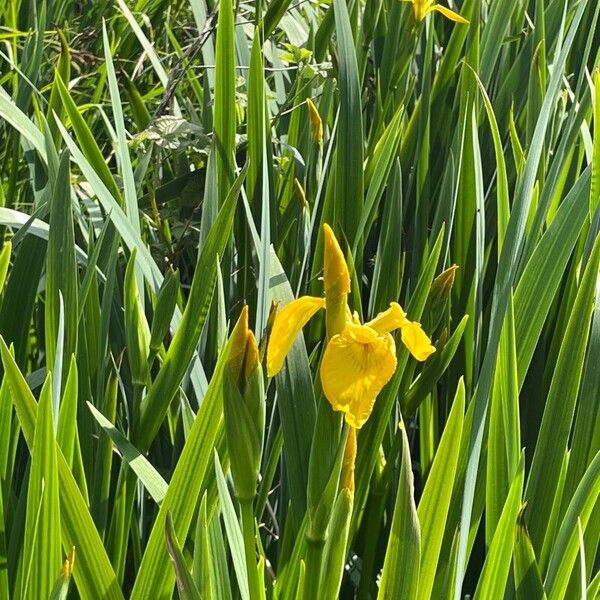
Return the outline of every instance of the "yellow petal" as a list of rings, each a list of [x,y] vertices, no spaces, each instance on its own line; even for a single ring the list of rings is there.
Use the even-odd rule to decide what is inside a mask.
[[[415,322],[409,322],[401,328],[401,337],[403,342],[415,359],[419,361],[425,361],[431,354],[435,352],[435,348],[431,343],[431,341],[422,329],[420,324]]]
[[[387,310],[380,313],[372,320],[365,324],[381,334],[387,333],[404,326],[409,322],[404,311],[398,303],[392,302]]]
[[[303,327],[318,310],[325,307],[325,300],[320,298],[304,296],[289,303],[276,315],[270,337],[267,350],[267,373],[270,378],[281,370],[284,360],[296,337]]]
[[[415,18],[418,22],[422,21],[427,14],[431,11],[431,7],[434,1],[435,0],[414,0],[413,5],[413,9]]]
[[[424,16],[430,12],[436,11],[444,15],[448,19],[458,23],[465,24],[469,24],[469,21],[463,17],[459,14],[444,6],[437,4],[428,7],[425,12]]]
[[[348,294],[350,291],[350,277],[344,255],[334,234],[332,229],[328,224],[324,224],[324,284],[326,296],[342,294]]]
[[[368,419],[377,395],[392,376],[396,367],[395,344],[390,334],[379,335],[370,327],[348,323],[341,334],[333,336],[327,345],[321,365],[320,372],[324,394],[334,410],[344,412],[347,423],[354,428],[360,428]]]

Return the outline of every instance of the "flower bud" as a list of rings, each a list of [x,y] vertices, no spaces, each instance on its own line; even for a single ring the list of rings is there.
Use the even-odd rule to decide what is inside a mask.
[[[322,120],[317,108],[311,98],[307,98],[306,102],[308,108],[311,125],[313,141],[318,144],[322,144],[323,140],[323,125]]]
[[[143,386],[147,384],[149,380],[148,358],[149,352],[150,332],[141,302],[140,295],[136,282],[135,273],[135,265],[136,249],[132,253],[126,269],[124,285],[124,300],[126,341],[129,363],[132,379],[134,385]]]
[[[327,223],[323,225],[324,236],[324,283],[326,303],[327,321],[327,334],[329,338],[341,332],[344,328],[346,322],[347,298],[350,291],[350,276],[344,255],[331,228]]]
[[[265,423],[265,410],[264,383],[257,342],[253,332],[248,329],[248,310],[245,306],[231,336],[228,351],[228,357],[223,376],[223,398],[225,431],[231,464],[231,469],[236,495],[240,500],[251,500],[255,497],[257,481],[262,457]]]
[[[460,266],[453,264],[452,266],[446,269],[435,278],[432,284],[430,294],[431,299],[434,301],[445,299],[449,294],[454,284],[456,272]]]

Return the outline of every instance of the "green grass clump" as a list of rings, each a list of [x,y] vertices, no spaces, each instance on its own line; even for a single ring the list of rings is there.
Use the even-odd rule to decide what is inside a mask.
[[[334,599],[592,598],[600,597],[600,286],[600,4],[592,0],[461,0],[460,4],[366,0],[240,2],[205,0],[7,0],[0,5],[0,459],[0,598]],[[331,385],[321,383],[320,365],[332,339],[347,327],[346,302],[364,324],[397,301],[431,338],[437,352],[419,363],[395,334],[395,370],[379,394],[364,426],[354,432],[331,407]],[[295,298],[324,295],[323,262],[333,258],[323,225],[332,226],[349,269],[348,289],[327,290],[327,313],[317,313],[293,343],[277,375],[267,365],[276,313]],[[348,360],[348,382],[358,368]]]

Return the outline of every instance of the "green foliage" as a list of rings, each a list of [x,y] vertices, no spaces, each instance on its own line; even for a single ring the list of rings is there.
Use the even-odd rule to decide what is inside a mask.
[[[381,0],[319,2],[178,0],[90,2],[6,0],[0,7],[0,352],[0,598],[40,598],[345,598],[594,598],[600,589],[600,370],[600,287],[600,4],[587,0],[456,0],[450,3],[470,24],[445,19],[446,1],[419,21],[419,3]],[[282,370],[270,379],[264,364],[275,311],[301,295],[323,296],[323,223],[333,226],[351,270],[351,305],[364,323],[396,301],[431,337],[437,352],[420,364],[396,338],[397,368],[358,435],[354,473],[349,474],[347,428],[325,398],[318,373],[327,335],[324,318],[317,315],[293,343]],[[258,342],[253,371],[234,380],[228,361],[236,359],[229,333],[245,309]]]

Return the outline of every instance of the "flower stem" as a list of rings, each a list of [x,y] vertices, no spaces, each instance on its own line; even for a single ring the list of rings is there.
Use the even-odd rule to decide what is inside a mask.
[[[319,584],[323,550],[324,548],[324,540],[315,540],[307,537],[306,544],[307,549],[306,558],[306,565],[304,585],[304,600],[314,600],[319,597]]]
[[[258,570],[256,556],[255,529],[255,524],[253,504],[253,500],[240,500],[244,546],[248,577],[250,596],[251,600],[259,600],[263,595],[260,590]]]

